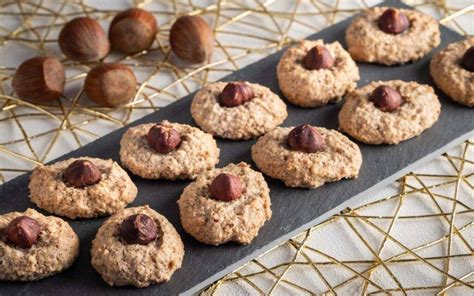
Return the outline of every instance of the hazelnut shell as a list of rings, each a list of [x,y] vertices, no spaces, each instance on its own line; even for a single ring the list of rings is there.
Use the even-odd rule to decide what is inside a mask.
[[[35,103],[46,103],[58,99],[63,92],[65,83],[65,71],[60,61],[52,57],[34,57],[23,62],[18,68],[12,81],[12,86],[19,98]]]

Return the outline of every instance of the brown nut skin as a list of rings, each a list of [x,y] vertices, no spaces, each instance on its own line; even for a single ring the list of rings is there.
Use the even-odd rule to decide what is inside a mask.
[[[152,45],[158,31],[158,26],[154,15],[147,11],[137,8],[132,8],[121,12],[114,17],[110,26],[109,33],[109,37],[112,48],[116,49],[124,53],[129,54],[136,53],[147,49]]]
[[[88,17],[78,17],[68,22],[60,32],[58,41],[61,50],[69,59],[82,62],[86,62],[97,61],[105,57],[110,52],[110,45],[106,33],[97,21]]]
[[[303,60],[303,63],[306,69],[310,70],[329,69],[333,67],[334,61],[329,51],[324,46],[316,45],[308,51]]]
[[[92,69],[87,75],[84,84],[84,90],[88,97],[100,106],[109,107],[116,107],[129,101],[135,93],[137,81],[133,72],[127,65],[116,63],[112,63],[108,64],[102,64]]]
[[[180,145],[181,141],[181,137],[178,131],[170,127],[166,127],[158,124],[151,127],[147,135],[147,141],[152,148],[159,153],[166,154],[176,149]]]
[[[25,61],[18,67],[12,82],[12,86],[19,98],[35,103],[46,103],[58,99],[63,92],[65,83],[65,72],[63,66],[60,61],[52,57],[35,57]]]
[[[153,241],[158,237],[158,233],[156,224],[154,220],[148,216],[144,214],[136,214],[130,216],[123,220],[119,227],[119,236],[128,244],[136,244],[145,245]]]
[[[324,148],[324,140],[320,133],[313,126],[306,124],[304,125],[298,126],[291,130],[287,137],[287,143],[291,150],[303,152],[310,153],[318,152]]]
[[[93,185],[97,183],[101,180],[101,173],[99,169],[91,162],[87,160],[76,160],[69,165],[66,169],[63,174],[63,180],[68,186],[78,188],[82,188]]]
[[[218,97],[219,105],[227,107],[235,107],[245,103],[250,100],[254,97],[254,93],[251,87],[244,82],[229,82],[224,88],[222,92]]]
[[[191,63],[201,63],[207,61],[210,57],[214,48],[214,40],[213,31],[206,21],[199,16],[182,16],[175,21],[171,28],[169,38],[170,45],[174,53],[181,59]]]
[[[392,88],[387,86],[381,85],[374,90],[370,96],[370,100],[374,103],[376,107],[385,112],[392,112],[396,110],[401,106],[402,102],[402,98],[399,92]]]
[[[462,60],[462,64],[465,69],[471,72],[474,72],[474,46],[471,46],[465,53],[463,56]]]
[[[9,243],[13,245],[24,249],[28,249],[32,247],[38,240],[41,230],[41,226],[36,220],[26,216],[19,216],[12,220],[7,226],[5,230],[5,235],[6,239]]]
[[[221,173],[213,180],[209,188],[210,197],[216,200],[228,202],[239,199],[241,196],[243,189],[242,183],[239,177],[231,174],[225,173]]]
[[[380,29],[386,33],[393,34],[399,34],[403,32],[408,28],[410,24],[408,18],[403,13],[396,9],[389,8],[381,15],[378,21],[378,25]]]

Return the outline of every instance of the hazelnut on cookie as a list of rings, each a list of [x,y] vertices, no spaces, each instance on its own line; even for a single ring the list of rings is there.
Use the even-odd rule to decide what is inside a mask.
[[[52,216],[45,216],[32,209],[29,209],[22,213],[13,212],[0,215],[0,281],[32,281],[41,279],[62,271],[70,267],[77,257],[79,252],[79,238],[68,223],[59,218]]]
[[[184,246],[179,235],[173,226],[166,218],[147,206],[136,207],[124,209],[111,216],[99,229],[92,243],[91,254],[91,264],[107,283],[112,286],[119,286],[132,285],[138,287],[146,287],[151,284],[169,281],[174,272],[181,267],[184,254]]]
[[[191,109],[191,114],[198,126],[205,131],[219,137],[236,140],[245,140],[257,137],[271,130],[283,122],[287,116],[286,104],[274,93],[267,87],[252,83],[240,81],[233,82],[216,82],[207,85],[197,92],[192,102]]]
[[[41,208],[51,213],[73,219],[80,218],[89,218],[112,214],[123,208],[134,200],[138,192],[136,187],[126,172],[115,162],[111,159],[107,160],[96,158],[82,157],[84,158],[72,158],[49,165],[37,167],[33,172],[30,178],[29,188],[31,201]]]
[[[335,42],[326,44],[321,40],[312,41],[308,40],[303,40],[286,51],[281,58],[277,67],[277,76],[280,89],[286,98],[293,104],[303,107],[314,107],[323,106],[330,102],[338,101],[343,95],[356,88],[356,82],[360,79],[358,67],[351,57],[338,42]]]
[[[211,135],[189,125],[163,121],[158,124],[149,123],[131,127],[123,136],[120,142],[120,156],[122,164],[134,174],[146,179],[194,179],[200,174],[213,168],[219,162],[219,149],[216,142]]]
[[[438,87],[451,98],[457,102],[474,108],[474,38],[469,38],[465,40],[451,44],[441,51],[433,56],[430,63],[430,73],[432,78]]]
[[[339,126],[342,131],[362,142],[369,144],[396,144],[416,136],[432,126],[438,120],[441,110],[441,105],[433,89],[427,85],[422,85],[415,82],[406,82],[398,80],[390,81],[375,81],[348,94],[339,114]]]
[[[232,241],[242,244],[248,244],[254,239],[265,222],[271,218],[272,212],[270,208],[271,204],[268,187],[261,173],[252,170],[248,164],[242,162],[238,164],[230,164],[223,168],[211,170],[201,175],[192,183],[185,188],[178,202],[181,222],[184,230],[198,240],[206,244],[217,245]]]
[[[268,176],[281,180],[289,187],[317,188],[328,182],[333,182],[345,178],[357,178],[362,162],[362,156],[358,146],[343,135],[336,131],[306,124],[295,127],[279,127],[258,139],[257,143],[251,147],[252,158],[258,168]]]
[[[432,17],[412,9],[401,9],[386,7],[376,7],[366,10],[352,22],[346,31],[345,37],[349,52],[356,61],[382,64],[389,65],[401,64],[417,60],[423,57],[440,44],[440,32],[438,22]]]

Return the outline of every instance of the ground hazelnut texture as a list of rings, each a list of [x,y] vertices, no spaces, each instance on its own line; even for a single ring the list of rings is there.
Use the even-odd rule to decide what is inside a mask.
[[[323,148],[313,153],[293,150],[288,146],[287,139],[294,127],[279,127],[259,138],[256,144],[252,146],[252,159],[260,170],[267,175],[274,178],[282,180],[287,187],[299,187],[314,188],[322,186],[324,183],[329,182],[337,181],[344,178],[357,178],[362,162],[362,156],[359,147],[345,136],[337,131],[318,127],[314,127],[322,137],[324,144]]]
[[[374,7],[363,12],[360,16],[355,19],[347,29],[345,38],[348,46],[348,50],[354,60],[362,62],[377,63],[385,65],[390,65],[401,64],[420,59],[440,44],[440,34],[438,22],[433,18],[415,10],[407,9],[397,9],[408,18],[409,26],[406,30],[398,34],[384,32],[379,26],[379,18],[389,7]]]
[[[360,78],[357,66],[350,56],[338,42],[324,44],[323,40],[309,41],[311,40],[303,40],[294,46],[289,48],[283,55],[277,67],[277,75],[279,86],[285,97],[293,104],[303,107],[316,107],[325,105],[330,102],[338,101],[346,92],[351,91],[356,88],[356,83]],[[329,53],[333,61],[331,67],[312,70],[307,69],[303,62],[308,52],[316,46],[324,46]],[[327,61],[322,64],[328,65]]]
[[[219,160],[219,150],[216,142],[211,135],[189,125],[174,123],[164,121],[159,124],[166,127],[175,129],[180,135],[181,141],[175,149],[165,154],[158,152],[150,146],[147,140],[147,135],[149,131],[155,124],[152,123],[139,125],[135,127],[130,128],[123,136],[120,143],[120,155],[122,164],[134,174],[147,179],[194,179],[200,174],[215,167]]]
[[[196,94],[191,105],[191,112],[192,116],[198,125],[205,131],[223,138],[238,140],[250,139],[261,135],[271,130],[283,122],[287,116],[286,104],[275,94],[267,87],[256,84],[246,82],[246,84],[252,88],[253,94],[253,98],[235,107],[228,107],[222,106],[219,102],[219,97],[227,84],[226,82],[215,82],[207,85]]]
[[[126,173],[115,161],[84,157],[79,159],[88,160],[95,164],[101,173],[101,180],[95,184],[81,188],[77,188],[66,184],[63,178],[63,174],[68,166],[77,159],[73,158],[66,160],[57,162],[51,165],[37,167],[33,172],[30,178],[29,188],[31,201],[41,208],[51,213],[73,219],[80,218],[90,218],[105,215],[110,215],[123,208],[134,200],[137,194],[137,188]]]
[[[254,239],[265,222],[271,218],[272,212],[270,208],[271,204],[268,187],[261,173],[252,170],[248,164],[242,162],[238,164],[230,164],[223,168],[215,169],[202,174],[192,183],[185,188],[178,202],[181,222],[184,230],[198,240],[206,244],[217,245],[232,241],[243,244],[248,244]],[[242,184],[242,191],[238,199],[225,201],[213,199],[210,192],[210,186],[217,176],[223,173],[230,174],[239,178]]]
[[[422,85],[415,82],[406,82],[399,80],[391,81],[374,81],[363,87],[355,90],[346,96],[345,102],[339,114],[339,126],[341,130],[360,141],[369,144],[397,144],[402,141],[412,138],[420,134],[425,130],[429,128],[437,121],[441,111],[441,105],[433,89],[427,85]],[[379,85],[386,85],[396,90],[401,94],[402,100],[401,106],[396,110],[392,112],[386,112],[379,109],[370,99],[372,93]]]
[[[124,209],[118,212],[108,219],[99,229],[92,243],[91,254],[91,264],[107,283],[112,286],[121,286],[132,285],[138,287],[146,287],[152,284],[168,281],[174,272],[181,267],[182,262],[184,255],[184,246],[179,235],[173,226],[166,218],[147,206],[136,207]],[[156,225],[158,234],[155,239],[145,244],[129,244],[122,239],[119,234],[122,222],[129,217],[138,214],[145,215],[152,219]]]
[[[0,215],[0,230],[4,230],[11,221],[16,218],[22,216],[26,216],[36,220],[41,227],[41,231],[37,240],[30,248],[19,248],[6,241],[4,236],[0,234],[0,281],[29,281],[38,280],[52,275],[70,267],[78,255],[79,249],[79,239],[68,223],[59,218],[52,216],[45,216],[32,209],[29,209],[22,213],[14,212]]]
[[[469,39],[448,45],[445,49],[434,55],[430,63],[430,73],[433,80],[439,88],[456,102],[472,107],[474,106],[474,72],[469,71],[462,65],[461,61],[466,51],[472,46],[474,46],[474,38],[469,38]]]

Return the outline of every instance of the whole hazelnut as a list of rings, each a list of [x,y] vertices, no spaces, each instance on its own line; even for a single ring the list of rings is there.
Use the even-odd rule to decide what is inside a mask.
[[[112,21],[109,31],[109,37],[112,47],[124,53],[130,54],[139,52],[147,49],[152,45],[158,31],[158,26],[154,15],[147,11],[137,8],[131,8],[116,15]]]
[[[390,87],[384,85],[380,85],[371,93],[370,100],[374,103],[376,107],[385,112],[391,112],[397,110],[401,106],[402,100],[400,93],[396,90]]]
[[[144,214],[135,214],[128,217],[120,224],[119,229],[119,236],[128,244],[136,244],[145,245],[153,241],[157,238],[158,234],[157,228],[156,224],[154,220],[148,216]]]
[[[92,69],[87,75],[84,84],[84,90],[88,97],[99,105],[107,107],[114,107],[128,102],[133,96],[135,92],[137,82],[134,73],[127,65],[116,63],[111,63],[109,64],[102,64]]]
[[[399,34],[405,31],[409,26],[409,21],[405,14],[396,9],[389,8],[381,15],[378,21],[378,25],[380,29],[386,33],[393,34]]]
[[[7,226],[5,230],[5,236],[7,241],[15,246],[26,249],[30,248],[38,241],[39,235],[41,231],[41,227],[39,223],[35,219],[25,216],[20,216],[13,219]]]
[[[221,173],[213,180],[209,188],[210,196],[213,199],[221,201],[232,201],[240,198],[243,190],[242,182],[241,182],[240,178],[234,175],[226,173]]]
[[[60,61],[52,57],[34,57],[23,62],[18,68],[12,81],[12,86],[19,98],[36,103],[44,103],[58,99],[63,92],[65,83],[65,71]]]
[[[77,17],[66,24],[60,32],[58,41],[61,50],[69,59],[82,62],[87,62],[100,60],[106,56],[111,48],[106,34],[100,24],[94,19],[87,17]]]
[[[324,46],[316,45],[308,51],[303,60],[303,63],[306,69],[310,70],[329,69],[333,67],[334,61],[329,51]]]
[[[254,93],[251,87],[244,82],[229,82],[224,88],[222,92],[218,97],[218,102],[219,100],[220,105],[227,107],[234,107],[242,104],[250,100],[254,97]]]
[[[170,31],[169,40],[172,50],[178,57],[188,62],[195,63],[201,63],[207,61],[212,54],[214,46],[214,38],[212,30],[206,21],[199,16],[183,16],[178,18],[172,26]]]
[[[63,174],[63,179],[66,185],[77,188],[82,188],[93,185],[97,183],[101,180],[101,172],[91,161],[85,160],[80,159],[73,162],[67,167]]]
[[[310,125],[306,124],[304,125],[298,126],[291,130],[287,137],[287,143],[291,150],[299,151],[309,153],[313,153],[322,150],[324,147],[324,140],[323,138],[316,128],[315,128]]]
[[[172,151],[177,147],[178,147],[181,142],[181,137],[178,131],[177,132],[174,128],[158,124],[151,127],[147,135],[147,141],[152,148],[159,153],[164,154],[168,153]]]
[[[474,72],[474,46],[471,46],[465,53],[463,56],[462,60],[462,64],[466,70],[471,71],[469,72]]]

